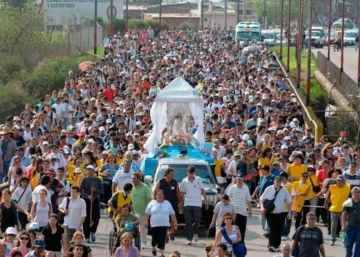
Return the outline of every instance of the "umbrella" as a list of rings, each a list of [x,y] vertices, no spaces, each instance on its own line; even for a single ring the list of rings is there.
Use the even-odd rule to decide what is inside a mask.
[[[245,47],[243,50],[243,51],[248,52],[254,52],[258,51],[258,46],[254,45],[250,45],[252,46]]]
[[[89,66],[93,64],[93,62],[89,61],[85,61],[79,64],[79,69],[82,71],[87,71],[89,67]]]

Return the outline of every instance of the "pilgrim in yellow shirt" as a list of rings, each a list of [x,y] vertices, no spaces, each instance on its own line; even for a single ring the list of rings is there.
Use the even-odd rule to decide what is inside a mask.
[[[336,185],[330,185],[329,189],[330,193],[330,196],[331,206],[329,209],[330,212],[342,212],[343,210],[343,203],[349,198],[350,192],[350,184],[345,184],[344,186],[340,187],[335,184]]]

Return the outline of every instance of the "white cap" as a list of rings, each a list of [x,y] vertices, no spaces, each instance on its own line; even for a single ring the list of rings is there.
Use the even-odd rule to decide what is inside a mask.
[[[95,169],[93,165],[89,165],[85,167],[87,168],[86,169],[96,170]]]
[[[129,150],[134,150],[135,148],[133,144],[129,144],[127,148]]]
[[[287,145],[283,144],[281,147],[281,149],[288,149]]]
[[[8,227],[5,232],[6,235],[15,235],[16,237],[17,233],[17,232],[15,228],[13,227]]]
[[[107,124],[111,124],[112,122],[112,120],[111,119],[107,119],[106,122]]]
[[[278,130],[276,134],[276,135],[280,135],[284,134],[283,130]]]
[[[43,146],[47,145],[45,146],[49,146],[49,143],[46,141],[45,140],[42,144]]]
[[[141,126],[142,125],[141,121],[137,121],[136,124],[136,126]]]
[[[242,140],[248,141],[250,138],[248,134],[244,134],[242,137]]]
[[[102,125],[99,129],[99,131],[105,131],[105,129]]]
[[[295,122],[290,122],[290,124],[289,124],[291,128],[295,128],[296,126]]]
[[[94,139],[90,138],[87,142],[93,144],[95,143]]]
[[[48,160],[54,159],[58,159],[55,153],[51,153],[45,158]]]

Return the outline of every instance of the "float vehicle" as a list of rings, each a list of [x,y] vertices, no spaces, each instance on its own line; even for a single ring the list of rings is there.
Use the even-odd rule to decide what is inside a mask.
[[[219,187],[218,180],[212,172],[211,166],[214,162],[211,153],[212,145],[205,142],[203,124],[204,120],[203,109],[204,102],[199,91],[191,87],[182,77],[178,77],[157,94],[151,109],[150,114],[153,125],[152,131],[144,146],[147,153],[143,159],[141,169],[144,173],[146,182],[153,186],[155,182],[163,178],[165,170],[169,167],[174,168],[175,172],[175,179],[181,182],[187,175],[186,169],[190,164],[195,166],[195,175],[200,176],[203,182],[209,204],[210,211],[206,211],[203,207],[203,217],[202,222],[209,225],[211,221],[211,217],[214,206],[219,199],[218,194]]]
[[[235,37],[236,42],[242,42],[245,40],[250,40],[248,41],[255,40],[258,42],[264,41],[263,40],[261,32],[261,27],[259,23],[257,22],[241,22],[237,24],[235,34],[236,34]]]

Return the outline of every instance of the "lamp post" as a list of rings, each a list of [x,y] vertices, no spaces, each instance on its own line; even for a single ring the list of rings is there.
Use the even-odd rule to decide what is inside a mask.
[[[263,3],[263,13],[264,25],[264,29],[267,29],[267,22],[266,13],[267,15],[266,10],[266,1],[264,0]]]
[[[114,33],[113,24],[113,0],[111,0],[110,3],[110,11],[111,9],[110,14],[110,33],[113,37]]]
[[[290,70],[290,32],[291,16],[291,0],[289,0],[288,13],[288,19],[287,36],[287,72],[291,71]]]
[[[159,7],[159,17],[158,30],[160,34],[161,31],[162,16],[162,0],[160,0]]]
[[[280,57],[279,55],[280,60],[282,60],[283,54],[283,23],[284,7],[284,0],[281,0],[281,5],[280,10],[281,8],[280,21]]]
[[[330,34],[331,32],[332,11],[332,0],[329,0],[328,5],[329,3],[328,12],[328,20],[329,18],[328,23],[328,54],[327,59],[330,60],[330,52],[331,44],[330,40],[331,36]]]
[[[240,0],[237,0],[237,25],[240,21]]]
[[[98,4],[98,0],[93,1],[95,2],[95,6],[94,10],[95,8],[94,19],[94,44],[93,48],[94,47],[93,51],[96,56],[97,52],[97,12]]]
[[[340,66],[340,72],[343,72],[344,62],[344,37],[345,21],[345,0],[343,0],[342,5],[342,21],[341,38],[341,49]]]
[[[227,0],[225,0],[224,3],[224,19],[225,17],[224,24],[225,30],[227,30]]]
[[[309,0],[309,18],[308,22],[309,27],[308,34],[308,45],[307,68],[307,72],[306,91],[306,106],[309,106],[310,104],[310,89],[311,63],[311,59],[312,55],[311,50],[311,45],[312,27],[312,0]]]
[[[200,26],[201,24],[201,29],[204,29],[204,0],[201,0],[201,23]]]

